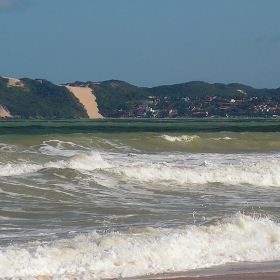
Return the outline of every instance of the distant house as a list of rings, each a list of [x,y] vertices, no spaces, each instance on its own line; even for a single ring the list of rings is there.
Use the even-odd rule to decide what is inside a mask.
[[[151,100],[146,100],[148,101],[144,101],[143,104],[153,105],[151,104],[155,103]]]
[[[160,101],[160,99],[156,99],[155,101],[154,99],[154,105],[157,106]]]
[[[193,112],[192,115],[193,118],[203,118],[208,116],[208,113],[206,112]]]
[[[141,118],[139,117],[145,117],[147,113],[146,110],[140,109],[138,109],[137,112],[137,117]]]
[[[149,109],[149,106],[146,104],[142,104],[138,106],[137,111],[137,117],[146,117],[146,115]]]
[[[138,106],[138,110],[146,110],[148,107],[148,105],[146,104],[142,104]]]
[[[205,98],[205,102],[210,102],[214,99],[210,96],[206,96]]]
[[[128,118],[129,117],[133,117],[133,111],[131,110],[127,110],[126,112],[125,110],[124,117]]]
[[[169,113],[168,117],[171,118],[177,117],[178,115],[178,110],[176,109],[171,109],[169,112]]]

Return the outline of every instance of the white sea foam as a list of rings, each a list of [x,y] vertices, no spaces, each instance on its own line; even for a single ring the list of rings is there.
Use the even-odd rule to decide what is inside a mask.
[[[226,137],[223,137],[221,138],[211,138],[214,140],[233,140],[237,138]]]
[[[163,138],[168,141],[173,142],[177,141],[180,142],[191,142],[199,138],[199,136],[195,135],[188,135],[176,136],[172,136],[164,134],[163,133],[162,138]]]
[[[47,140],[49,141],[44,141],[40,148],[38,149],[42,154],[49,155],[54,155],[69,156],[73,156],[82,151],[86,149],[85,148],[76,144],[72,142],[68,142],[59,140]]]
[[[28,173],[35,172],[42,168],[42,166],[38,164],[31,164],[26,162],[24,163],[9,163],[0,165],[0,176],[8,176],[19,175]]]
[[[9,176],[26,174],[38,171],[45,168],[56,168],[61,169],[68,168],[81,171],[83,170],[88,171],[98,170],[122,177],[126,180],[136,180],[140,182],[169,183],[173,183],[179,186],[191,184],[198,184],[217,183],[235,185],[249,184],[254,186],[275,187],[280,187],[280,164],[279,155],[264,156],[260,154],[244,155],[200,154],[189,155],[187,154],[177,154],[161,153],[153,155],[145,154],[134,154],[132,157],[126,154],[112,153],[101,153],[97,151],[86,152],[78,150],[72,152],[67,149],[63,156],[53,156],[51,162],[49,156],[46,156],[46,162],[36,162],[29,159],[21,162],[11,162],[0,164],[0,176]]]
[[[229,219],[224,220],[215,225],[205,226],[187,226],[183,228],[171,229],[157,229],[149,228],[145,230],[136,232],[116,233],[101,235],[94,232],[89,235],[81,235],[69,240],[58,240],[49,244],[30,243],[22,246],[9,246],[0,250],[0,278],[31,279],[39,275],[45,275],[52,276],[56,279],[62,279],[63,275],[72,275],[83,279],[129,277],[140,275],[180,271],[198,268],[202,268],[232,262],[262,262],[280,260],[280,225],[267,218],[255,218],[239,214]]]
[[[69,157],[65,160],[51,161],[44,163],[39,164],[26,161],[21,163],[15,163],[9,162],[5,164],[0,165],[0,176],[6,176],[21,175],[30,173],[38,171],[45,168],[69,168],[77,170],[88,170],[103,169],[110,168],[111,164],[107,161],[103,159],[99,152],[92,152],[87,154],[85,153],[77,153],[74,155]]]
[[[77,154],[69,158],[68,160],[64,161],[64,165],[69,168],[76,169],[92,170],[99,169],[103,169],[110,168],[111,164],[107,161],[103,159],[99,152],[92,152],[89,154]]]
[[[14,152],[18,151],[18,147],[15,145],[3,143],[0,143],[0,151],[3,152]]]
[[[248,184],[256,186],[269,186],[280,187],[280,162],[276,161],[271,161],[247,163],[239,164],[235,163],[235,165],[231,164],[211,163],[204,161],[204,163],[196,166],[180,165],[175,166],[167,163],[143,163],[133,164],[129,166],[123,166],[118,168],[112,169],[112,171],[125,177],[143,182],[173,182],[178,185],[193,184],[221,183],[224,184]]]

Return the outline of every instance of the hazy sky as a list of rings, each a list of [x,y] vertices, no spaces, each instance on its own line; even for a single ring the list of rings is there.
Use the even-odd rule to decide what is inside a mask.
[[[258,88],[280,88],[280,0],[0,0],[0,76],[20,78],[44,78],[55,83],[64,83],[77,81],[102,81],[112,79],[122,80],[137,86],[154,86],[196,81],[204,81],[210,83],[241,83]]]

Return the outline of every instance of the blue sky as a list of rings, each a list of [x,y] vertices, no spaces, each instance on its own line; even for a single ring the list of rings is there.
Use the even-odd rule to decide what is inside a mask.
[[[18,78],[44,78],[55,83],[64,83],[77,81],[102,81],[112,79],[122,80],[137,86],[154,86],[196,81],[204,81],[210,83],[240,83],[259,88],[280,88],[280,0],[274,0],[0,0],[0,58],[0,75]]]

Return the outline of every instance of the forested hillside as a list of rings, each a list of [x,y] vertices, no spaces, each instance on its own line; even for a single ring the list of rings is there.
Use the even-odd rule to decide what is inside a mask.
[[[76,82],[76,85],[85,86],[89,86],[93,91],[96,97],[100,112],[103,116],[110,117],[157,117],[161,118],[168,117],[273,117],[280,115],[280,88],[276,89],[255,89],[249,86],[235,83],[226,85],[219,83],[211,84],[204,82],[197,81],[179,84],[162,86],[149,88],[140,88],[121,81],[111,80],[98,83],[89,82],[85,83],[80,82]]]
[[[171,85],[167,85],[149,88],[145,87],[137,87],[122,81],[112,80],[100,82],[78,82],[70,83],[67,85],[82,87],[88,87],[92,89],[93,93],[96,97],[99,111],[104,117],[118,118],[122,117],[131,118],[162,118],[169,117],[174,118],[179,117],[186,118],[191,117],[195,118],[200,117],[276,117],[280,116],[280,88],[276,89],[255,89],[249,86],[235,83],[226,85],[218,83],[212,84],[197,81]],[[84,107],[74,95],[64,86],[56,85],[46,80],[25,78],[20,80],[20,84],[14,86],[8,85],[8,79],[0,77],[0,105],[8,110],[13,117],[24,118],[62,119],[79,118],[89,118]]]
[[[14,117],[23,118],[38,118],[49,119],[72,118],[87,118],[87,114],[82,104],[79,103],[77,98],[68,90],[64,87],[59,86],[45,80],[40,80],[38,79],[34,80],[26,78],[20,80],[22,85],[16,86],[8,86],[8,79],[4,78],[0,78],[0,105],[8,109],[8,110]]]
[[[119,117],[123,116],[123,112],[130,111],[132,108],[133,104],[138,103],[140,104],[142,101],[147,99],[150,93],[145,89],[137,87],[121,81],[116,81],[112,80],[110,81],[106,81],[101,83],[97,83],[89,82],[88,84],[90,88],[92,88],[97,100],[97,101],[101,114],[105,116],[115,117]]]

